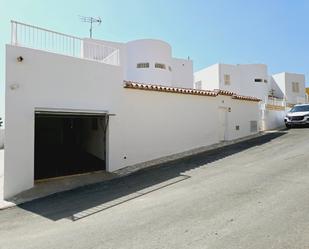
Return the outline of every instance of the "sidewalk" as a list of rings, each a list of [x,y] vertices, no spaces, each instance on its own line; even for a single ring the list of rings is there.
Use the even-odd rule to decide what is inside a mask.
[[[267,134],[281,131],[279,130],[274,130],[263,132],[250,136],[230,141],[227,141],[199,148],[170,156],[161,158],[148,162],[130,166],[124,168],[112,173],[104,172],[97,172],[81,175],[65,177],[43,181],[37,184],[31,189],[19,194],[8,201],[3,200],[3,168],[4,150],[0,150],[0,210],[15,206],[29,201],[47,196],[56,193],[74,189],[80,187],[96,183],[107,181],[118,177],[122,177],[133,173],[142,169],[163,164],[172,161],[190,156],[197,155],[201,153],[213,150],[259,137]]]

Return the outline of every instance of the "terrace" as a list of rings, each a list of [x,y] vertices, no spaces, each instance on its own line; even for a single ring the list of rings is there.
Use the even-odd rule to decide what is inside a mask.
[[[43,28],[15,21],[11,21],[11,44],[17,46],[26,47],[50,52],[95,61],[102,63],[118,66],[120,65],[119,58],[119,49],[111,47],[106,46],[97,42],[90,41],[82,38],[57,32]]]

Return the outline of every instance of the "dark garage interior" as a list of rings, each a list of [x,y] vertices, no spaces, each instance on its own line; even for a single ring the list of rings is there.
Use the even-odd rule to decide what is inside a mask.
[[[87,115],[36,113],[35,118],[35,166],[35,180],[66,176],[104,170],[106,169],[106,137],[107,117],[104,115],[97,115],[89,114]]]

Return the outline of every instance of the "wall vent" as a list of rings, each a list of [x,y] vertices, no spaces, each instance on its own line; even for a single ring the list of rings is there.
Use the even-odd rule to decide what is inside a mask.
[[[257,125],[257,121],[250,121],[250,132],[257,132],[258,128]]]

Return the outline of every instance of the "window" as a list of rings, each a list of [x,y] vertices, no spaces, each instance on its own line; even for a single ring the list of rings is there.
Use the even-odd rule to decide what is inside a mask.
[[[201,90],[202,88],[202,81],[199,81],[195,82],[195,89]]]
[[[250,121],[250,132],[257,132],[258,128],[257,127],[257,121]]]
[[[292,82],[292,92],[297,93],[299,93],[299,83],[297,82]]]
[[[226,85],[230,85],[230,75],[228,74],[224,74],[224,84]]]
[[[167,69],[166,68],[165,64],[159,63],[155,63],[155,68],[163,69]]]
[[[138,63],[137,66],[137,68],[149,68],[149,63]]]
[[[254,78],[254,82],[263,82],[263,79],[256,78],[255,80]]]

